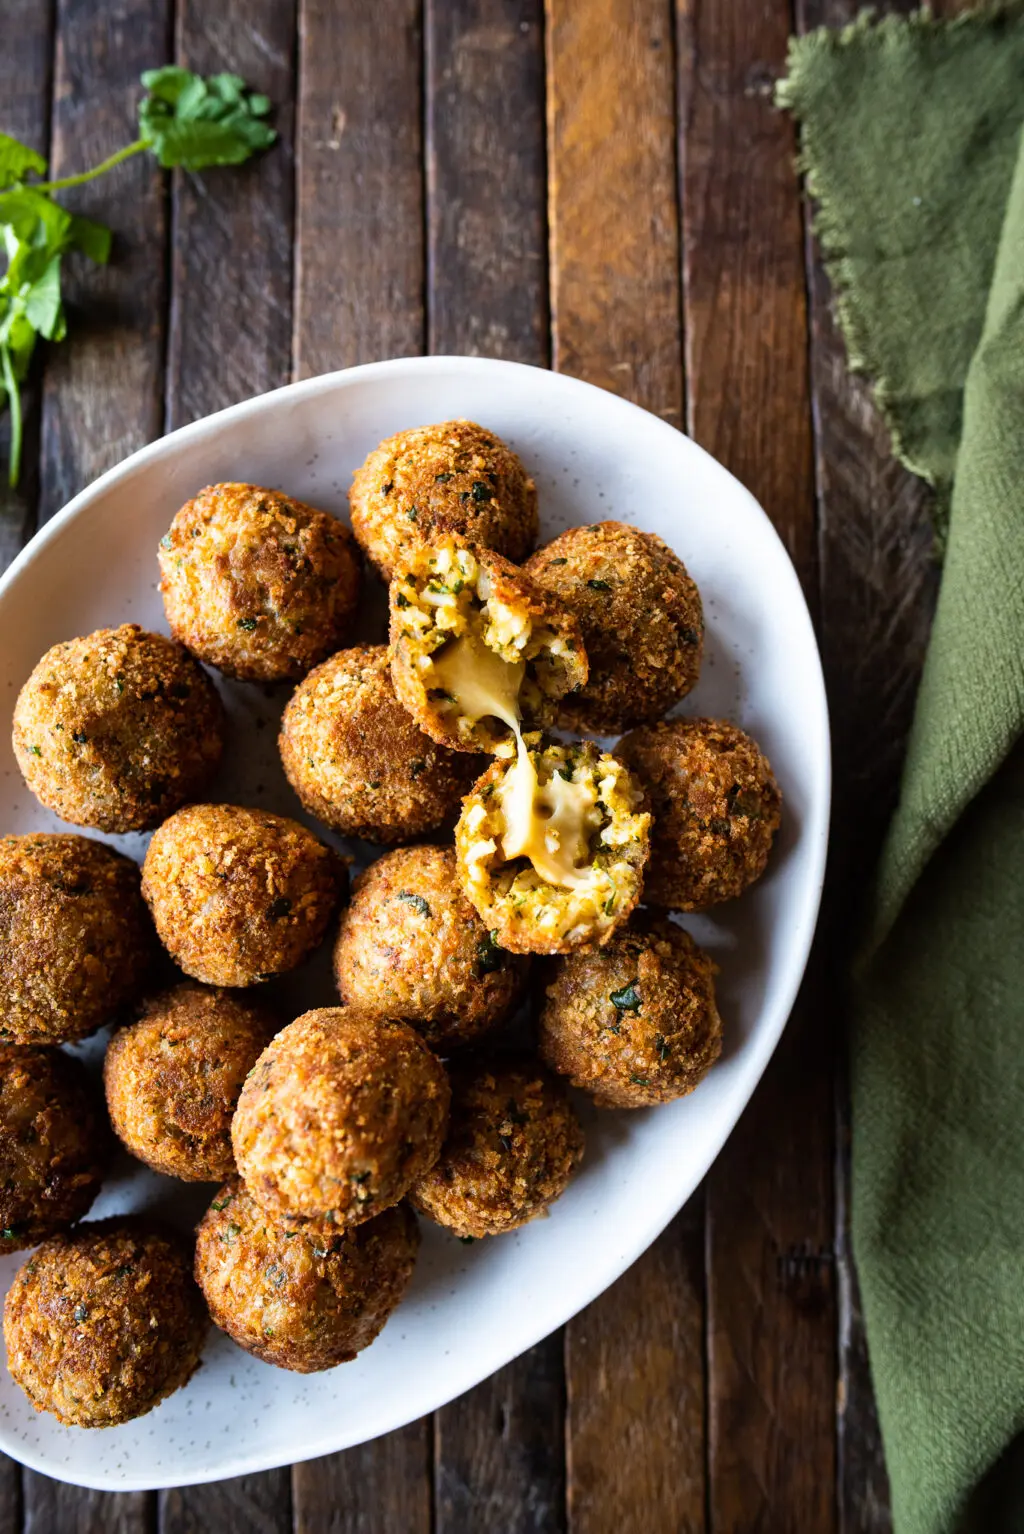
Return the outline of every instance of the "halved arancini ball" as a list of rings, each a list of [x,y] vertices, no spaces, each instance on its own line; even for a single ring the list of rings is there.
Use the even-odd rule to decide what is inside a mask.
[[[536,488],[515,453],[493,433],[471,421],[455,420],[400,432],[379,444],[355,473],[349,496],[353,531],[364,552],[386,581],[420,548],[447,533],[495,551],[518,563],[534,548],[538,528]]]
[[[718,967],[679,925],[644,914],[636,918],[603,948],[579,951],[556,961],[540,1017],[539,1048],[550,1067],[593,1096],[599,1106],[630,1108],[670,1102],[692,1091],[720,1055],[722,1026],[715,999],[714,978]]]
[[[347,871],[338,856],[298,822],[268,812],[229,805],[192,805],[169,819],[154,833],[143,866],[142,890],[163,945],[186,974],[209,985],[245,987],[293,969],[320,943],[347,880]]]
[[[224,725],[223,707],[209,677],[179,643],[130,623],[58,644],[42,657],[19,693],[14,713],[13,749],[26,784],[44,806],[68,822],[114,833],[148,830],[202,790],[220,760]]]
[[[302,1015],[278,1034],[264,1052],[243,1087],[231,1130],[237,1167],[251,1195],[277,1220],[300,1221],[318,1235],[358,1224],[398,1202],[439,1153],[447,1124],[450,1090],[444,1067],[415,1030],[400,1022],[373,1017],[355,1007],[315,1009]]]
[[[587,681],[587,659],[578,622],[562,605],[545,594],[509,561],[487,549],[473,549],[449,537],[420,550],[411,563],[397,570],[390,589],[390,629],[392,674],[397,697],[430,737],[459,751],[492,751],[511,738],[519,719],[528,727],[554,722],[559,700]]]
[[[99,1191],[114,1145],[98,1088],[78,1060],[60,1050],[7,1045],[0,1049],[0,1254],[32,1246],[71,1226],[86,1214]]]
[[[726,721],[707,719],[672,719],[628,733],[619,743],[614,753],[634,772],[648,794],[657,825],[645,882],[645,898],[652,904],[681,911],[702,909],[738,896],[764,873],[781,817],[781,795],[768,760],[750,735]]]
[[[535,553],[524,567],[528,576],[576,615],[589,659],[589,677],[581,688],[565,697],[559,711],[559,724],[587,733],[608,734],[660,717],[692,689],[698,678],[703,649],[704,625],[700,594],[681,560],[661,538],[618,521],[571,528]]]
[[[386,645],[345,649],[321,664],[299,685],[284,711],[279,744],[285,775],[307,811],[337,832],[381,843],[404,841],[434,831],[456,817],[462,798],[483,766],[479,760],[438,744],[423,732],[395,696]]]
[[[56,1044],[80,1039],[118,1016],[123,1007],[136,999],[158,946],[140,891],[138,865],[101,842],[73,834],[31,834],[0,837],[0,1041],[27,1044]]]
[[[244,483],[220,483],[204,489],[180,509],[159,545],[160,587],[171,633],[199,659],[234,678],[252,681],[298,680],[345,641],[354,619],[360,589],[361,561],[351,532],[335,518],[276,490]]]
[[[67,1425],[88,1428],[112,1427],[143,1415],[187,1382],[197,1367],[208,1327],[206,1309],[192,1274],[192,1247],[174,1233],[140,1218],[116,1218],[85,1224],[71,1234],[54,1237],[33,1253],[17,1272],[3,1306],[8,1370],[36,1409],[48,1411]]]
[[[409,1199],[417,1211],[463,1238],[478,1238],[513,1230],[542,1214],[563,1193],[584,1155],[584,1133],[562,1083],[534,1057],[493,1055],[468,1059],[452,1069],[452,1104],[449,1131],[437,1163],[414,1184]]]
[[[389,852],[368,867],[355,883],[350,904],[343,914],[334,952],[335,975],[342,1001],[374,1015],[401,1019],[416,1028],[432,1047],[443,1053],[475,1040],[505,1020],[523,993],[529,961],[499,948],[459,886],[454,848],[419,846]]]
[[[229,1127],[245,1077],[274,1033],[276,1024],[265,1012],[243,1001],[236,993],[187,982],[146,1001],[137,1020],[114,1033],[104,1058],[104,1081],[110,1117],[118,1137],[133,1155],[159,1173],[187,1181],[218,1181],[235,1170]]]
[[[372,1343],[399,1302],[411,1277],[420,1241],[418,1224],[404,1202],[353,1228],[318,1236],[272,1218],[235,1176],[220,1189],[197,1231],[195,1274],[214,1322],[243,1348],[271,1365],[304,1373],[329,1369],[352,1359]]]
[[[590,741],[563,744],[532,735],[516,758],[496,760],[467,796],[456,830],[457,867],[463,890],[498,945],[519,953],[556,954],[586,944],[607,942],[640,900],[652,818],[643,808],[643,794],[630,772]]]

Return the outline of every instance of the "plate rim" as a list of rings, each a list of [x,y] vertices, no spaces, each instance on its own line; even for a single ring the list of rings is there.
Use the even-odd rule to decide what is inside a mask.
[[[454,1400],[567,1323],[623,1275],[654,1242],[700,1185],[749,1105],[788,1022],[807,968],[819,914],[827,861],[832,795],[831,736],[826,688],[818,640],[800,581],[785,543],[761,504],[732,472],[674,424],[611,391],[553,369],[502,359],[443,354],[396,358],[360,364],[288,383],[214,412],[145,444],[86,485],[34,534],[0,578],[0,602],[67,527],[103,498],[107,491],[237,421],[257,415],[287,399],[295,401],[391,376],[448,372],[545,375],[545,384],[582,397],[609,397],[626,412],[635,412],[673,439],[673,446],[708,461],[763,520],[781,553],[807,643],[805,648],[816,705],[815,718],[808,720],[808,754],[818,792],[800,836],[809,846],[810,868],[800,890],[800,905],[790,913],[793,928],[771,1012],[759,1016],[746,1068],[748,1083],[739,1113],[708,1138],[698,1173],[687,1190],[639,1228],[633,1226],[614,1274],[573,1287],[570,1305],[510,1357],[494,1360],[477,1352],[470,1367],[456,1368],[454,1353],[447,1356],[443,1385],[380,1426],[368,1411],[369,1431],[318,1440],[282,1460],[254,1452],[225,1455],[216,1469],[179,1475],[169,1472],[154,1481],[151,1476],[63,1475],[61,1464],[14,1439],[0,1421],[0,1448],[23,1465],[70,1484],[97,1490],[152,1490],[204,1484],[308,1460],[349,1448],[396,1430]]]

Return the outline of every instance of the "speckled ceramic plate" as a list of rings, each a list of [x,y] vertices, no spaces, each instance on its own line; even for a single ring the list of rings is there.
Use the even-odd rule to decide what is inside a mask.
[[[8,721],[18,689],[43,651],[59,640],[129,620],[165,632],[154,551],[173,514],[200,486],[220,480],[247,480],[281,488],[345,518],[351,473],[378,440],[404,427],[461,416],[475,418],[508,439],[538,481],[543,539],[570,525],[614,517],[658,533],[681,554],[703,592],[708,634],[702,678],[686,709],[729,717],[754,733],[773,762],[785,799],[784,825],[766,877],[741,900],[687,924],[721,961],[720,1005],[727,1033],[723,1057],[692,1097],[660,1109],[618,1114],[585,1111],[589,1149],[580,1175],[549,1215],[517,1233],[467,1246],[429,1226],[409,1295],[376,1342],[355,1361],[323,1374],[301,1377],[259,1363],[215,1330],[191,1384],[139,1421],[101,1432],[70,1429],[35,1411],[5,1374],[0,1384],[0,1449],[35,1469],[82,1485],[117,1490],[203,1482],[321,1455],[384,1434],[456,1397],[559,1326],[613,1282],[650,1244],[698,1184],[742,1112],[781,1033],[801,979],[816,919],[826,853],[830,774],[826,702],[814,635],[794,569],[767,518],[746,490],[707,454],[663,421],[580,381],[510,363],[432,357],[375,364],[289,386],[184,428],[139,452],[76,497],[27,547],[0,584],[0,698]],[[234,734],[215,796],[299,814],[276,759],[276,726],[285,695],[274,689],[225,685]],[[186,1228],[195,1222],[210,1194],[150,1175],[125,1156],[92,1212],[94,1217],[153,1206]],[[14,765],[6,722],[0,740],[0,826],[4,831],[57,830],[61,824],[32,801]],[[285,1019],[334,999],[324,953],[278,986],[274,1000]],[[367,612],[367,635],[385,637],[380,591]],[[114,843],[140,858],[145,839],[130,835]],[[6,1286],[20,1259],[0,1258],[0,1284]],[[93,1040],[81,1052],[98,1060],[103,1040]]]

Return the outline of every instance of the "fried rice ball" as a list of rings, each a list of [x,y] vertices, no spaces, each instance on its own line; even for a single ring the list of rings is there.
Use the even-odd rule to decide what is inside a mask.
[[[260,810],[207,804],[190,806],[169,819],[154,834],[143,865],[142,892],[164,945],[185,974],[208,985],[243,987],[295,968],[321,940],[348,877],[342,861],[307,829],[291,819]]]
[[[386,645],[357,647],[339,652],[310,673],[294,693],[284,712],[279,744],[285,775],[307,811],[337,832],[382,843],[407,840],[435,830],[454,817],[481,765],[477,760],[438,745],[425,734],[395,697]]]
[[[138,994],[157,945],[141,895],[137,864],[100,842],[74,834],[33,834],[0,837],[0,1041],[28,1044],[53,1044],[80,1039],[111,1019]]]
[[[398,1204],[356,1227],[319,1236],[272,1219],[236,1176],[222,1186],[197,1231],[195,1274],[215,1323],[243,1348],[271,1365],[306,1373],[329,1369],[352,1359],[373,1342],[402,1297],[412,1275],[420,1240],[417,1222],[406,1204]]]
[[[493,550],[518,563],[535,545],[538,526],[536,489],[516,454],[496,435],[465,419],[402,431],[379,444],[355,473],[349,497],[353,532],[367,556],[386,581],[421,548],[447,533]]]
[[[674,719],[632,731],[619,742],[615,752],[645,786],[655,817],[656,830],[645,882],[645,898],[652,904],[683,911],[706,908],[739,895],[763,874],[781,818],[781,796],[769,762],[752,738],[729,722],[707,719]]]
[[[486,549],[473,550],[449,537],[428,546],[397,572],[390,589],[392,674],[397,697],[430,737],[459,751],[492,751],[511,738],[515,723],[521,719],[529,726],[553,723],[559,699],[584,685],[589,671],[579,625],[570,612],[535,586],[511,562]]]
[[[589,676],[583,688],[563,699],[558,721],[569,729],[605,734],[659,718],[691,690],[697,681],[702,657],[704,625],[700,594],[681,560],[662,539],[619,522],[611,521],[568,529],[531,557],[524,568],[531,579],[572,611],[580,624],[589,661]]]
[[[180,644],[131,623],[58,644],[43,655],[19,693],[14,712],[13,749],[28,788],[44,806],[68,822],[114,833],[148,830],[200,791],[221,759],[224,710],[209,678]]]
[[[715,999],[714,978],[718,967],[680,926],[645,913],[616,935],[603,949],[574,952],[556,963],[540,1017],[538,1046],[547,1065],[593,1096],[598,1106],[632,1108],[666,1103],[691,1092],[720,1055],[722,1026]]]
[[[447,1125],[450,1091],[446,1071],[417,1032],[404,1023],[374,1017],[355,1007],[315,1009],[302,1015],[277,1035],[261,1056],[242,1089],[231,1130],[236,1163],[250,1193],[276,1219],[300,1220],[317,1233],[356,1225],[398,1202],[415,1179],[437,1159]]]
[[[458,885],[455,850],[437,846],[419,846],[392,851],[372,864],[355,883],[351,903],[343,914],[334,954],[335,975],[342,1000],[376,1016],[402,1019],[417,1029],[432,1047],[443,1052],[475,1039],[504,1020],[523,993],[529,962],[499,948]]]
[[[349,530],[334,518],[279,491],[248,484],[224,483],[207,487],[178,511],[159,548],[160,587],[171,633],[199,659],[234,678],[252,681],[297,680],[341,645],[350,630],[358,601],[361,570],[359,553]]]
[[[584,1154],[584,1133],[562,1083],[537,1060],[527,1056],[493,1057],[469,1061],[453,1069],[450,1129],[438,1162],[414,1184],[409,1200],[417,1211],[460,1236],[478,1238],[510,1231],[541,1215],[565,1190]]]
[[[5,1253],[37,1244],[83,1218],[96,1197],[114,1145],[98,1093],[80,1063],[60,1050],[7,1046],[0,1050],[0,1252]]]
[[[517,758],[496,760],[468,794],[455,832],[459,883],[496,943],[516,953],[564,953],[584,943],[606,943],[640,900],[652,818],[643,808],[643,792],[623,765],[588,741],[566,745],[529,734]]]
[[[89,1428],[111,1427],[141,1416],[187,1382],[197,1368],[208,1325],[206,1311],[191,1272],[191,1251],[176,1234],[143,1220],[120,1218],[95,1222],[49,1240],[22,1265],[13,1282],[4,1305],[4,1332],[9,1372],[37,1410],[47,1410],[67,1425]]]
[[[147,1001],[138,1020],[114,1033],[104,1059],[104,1079],[108,1109],[115,1131],[131,1153],[158,1173],[188,1181],[220,1181],[235,1170],[229,1126],[245,1078],[276,1029],[268,1015],[229,992],[186,982]]]

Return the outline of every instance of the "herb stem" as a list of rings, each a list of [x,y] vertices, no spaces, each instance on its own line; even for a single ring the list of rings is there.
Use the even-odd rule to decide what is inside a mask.
[[[32,191],[51,192],[81,185],[105,173],[133,155],[143,151],[149,147],[149,141],[141,137],[135,141],[119,150],[88,171],[46,182],[32,183]]]
[[[10,418],[9,485],[12,489],[16,487],[19,478],[22,441],[22,416],[20,390],[15,376],[10,349],[6,343],[0,343],[0,365],[4,387],[7,393]]]

